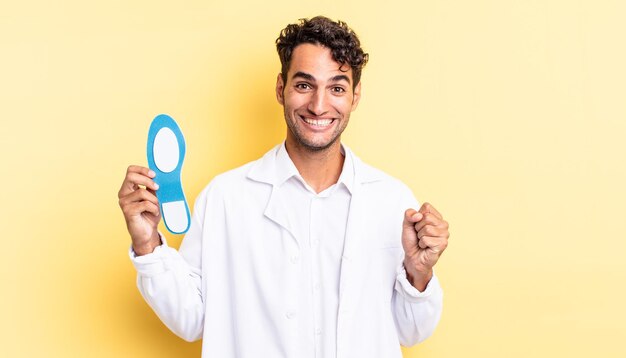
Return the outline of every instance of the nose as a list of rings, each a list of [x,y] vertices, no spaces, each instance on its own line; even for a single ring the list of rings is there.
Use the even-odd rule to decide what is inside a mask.
[[[311,113],[317,116],[320,116],[328,112],[328,105],[327,101],[328,99],[325,92],[323,88],[320,88],[313,92],[309,101],[307,108]]]

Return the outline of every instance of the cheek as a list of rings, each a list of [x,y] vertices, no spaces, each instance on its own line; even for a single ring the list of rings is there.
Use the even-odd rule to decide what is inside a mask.
[[[307,101],[306,96],[298,94],[286,94],[286,97],[284,97],[284,104],[285,108],[296,110],[303,107],[306,107],[307,103]]]
[[[334,102],[333,107],[340,113],[347,115],[352,111],[352,97],[348,98],[343,98],[343,97]]]

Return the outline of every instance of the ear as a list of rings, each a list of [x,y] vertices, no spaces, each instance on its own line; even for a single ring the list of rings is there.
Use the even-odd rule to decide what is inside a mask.
[[[279,73],[277,77],[276,88],[276,97],[279,104],[284,105],[284,81],[283,81],[281,73]]]
[[[361,94],[361,81],[359,81],[359,82],[354,89],[351,112],[352,111],[354,111],[357,107],[360,100]]]

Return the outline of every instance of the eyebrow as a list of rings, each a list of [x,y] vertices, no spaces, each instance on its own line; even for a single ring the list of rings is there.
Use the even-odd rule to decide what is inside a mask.
[[[295,78],[302,78],[309,81],[314,82],[315,82],[315,77],[312,75],[301,71],[297,71],[292,77],[292,79]],[[345,81],[349,84],[350,84],[350,80],[348,76],[344,75],[336,75],[330,79],[330,82],[336,82]]]
[[[333,82],[338,82],[344,80],[349,84],[350,84],[350,80],[348,76],[344,75],[338,75],[333,77],[332,77],[330,81]]]
[[[314,82],[315,81],[315,77],[310,74],[304,72],[298,71],[292,77],[293,79],[298,78],[302,78],[306,80]]]

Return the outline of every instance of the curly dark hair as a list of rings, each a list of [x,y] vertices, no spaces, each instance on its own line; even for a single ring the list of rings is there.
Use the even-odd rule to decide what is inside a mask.
[[[353,76],[353,90],[359,82],[361,75],[361,71],[368,61],[369,55],[362,50],[359,39],[352,29],[350,29],[346,23],[341,21],[336,22],[322,16],[317,16],[310,19],[300,19],[298,24],[290,24],[282,30],[276,41],[276,45],[281,63],[281,75],[284,82],[287,83],[287,74],[290,64],[293,51],[297,46],[303,43],[309,43],[321,45],[330,49],[333,59],[341,65],[347,64],[352,68]]]

